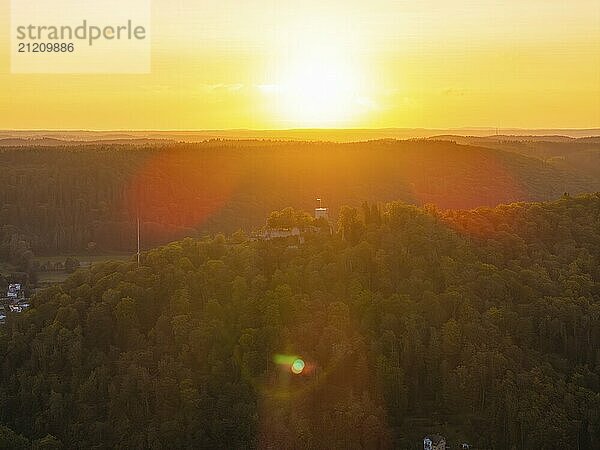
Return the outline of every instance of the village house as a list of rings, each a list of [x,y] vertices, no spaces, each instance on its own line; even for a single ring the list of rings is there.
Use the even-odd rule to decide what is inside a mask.
[[[423,442],[423,446],[424,450],[446,450],[446,442],[444,437],[440,435],[436,434],[431,434],[433,435],[428,435],[424,437]]]

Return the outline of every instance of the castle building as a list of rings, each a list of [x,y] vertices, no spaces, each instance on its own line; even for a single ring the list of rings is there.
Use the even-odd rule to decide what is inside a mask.
[[[325,218],[324,219],[329,221],[328,208],[322,206],[322,202],[321,198],[316,199],[319,204],[319,206],[315,208],[315,219]]]
[[[328,208],[322,207],[317,207],[319,208],[315,208],[315,218],[318,219],[323,218],[327,220],[329,219],[328,212]]]

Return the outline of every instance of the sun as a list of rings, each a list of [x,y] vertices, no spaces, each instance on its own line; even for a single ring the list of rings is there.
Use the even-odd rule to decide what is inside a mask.
[[[319,126],[326,125],[341,124],[349,120],[353,116],[358,85],[353,69],[339,61],[324,58],[319,55],[311,55],[300,60],[290,67],[289,72],[282,84],[282,105],[284,114],[291,120],[306,125],[314,124]]]
[[[284,58],[279,70],[276,84],[263,86],[264,90],[276,96],[277,102],[277,113],[281,121],[291,126],[308,127],[322,127],[351,126],[365,108],[364,96],[360,94],[363,83],[361,67],[339,48],[334,48],[318,42],[309,45],[306,43],[300,51],[296,51]]]

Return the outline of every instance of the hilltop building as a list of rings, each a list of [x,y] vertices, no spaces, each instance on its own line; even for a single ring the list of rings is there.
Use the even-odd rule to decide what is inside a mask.
[[[424,450],[446,450],[446,443],[445,438],[440,435],[435,434],[431,435],[426,435],[423,441]]]
[[[317,198],[317,202],[319,203],[318,207],[315,208],[315,219],[325,218],[324,219],[329,221],[329,217],[328,212],[329,212],[328,208],[322,206],[322,202],[321,198]]]
[[[320,207],[316,208],[315,209],[315,218],[318,219],[323,218],[327,220],[329,219],[328,212],[328,208]]]
[[[260,237],[264,240],[269,240],[278,238],[295,237],[301,237],[301,230],[297,226],[293,228],[288,228],[272,229],[268,228],[260,233]]]

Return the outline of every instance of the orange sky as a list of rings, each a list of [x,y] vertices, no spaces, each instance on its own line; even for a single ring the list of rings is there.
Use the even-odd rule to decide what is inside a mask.
[[[600,3],[596,0],[475,1],[329,0],[297,2],[276,0],[234,1],[153,0],[152,8],[152,71],[148,74],[59,75],[55,74],[10,74],[9,0],[0,1],[0,129],[197,129],[329,127],[411,127],[444,128],[468,126],[541,128],[587,128],[600,126]]]

